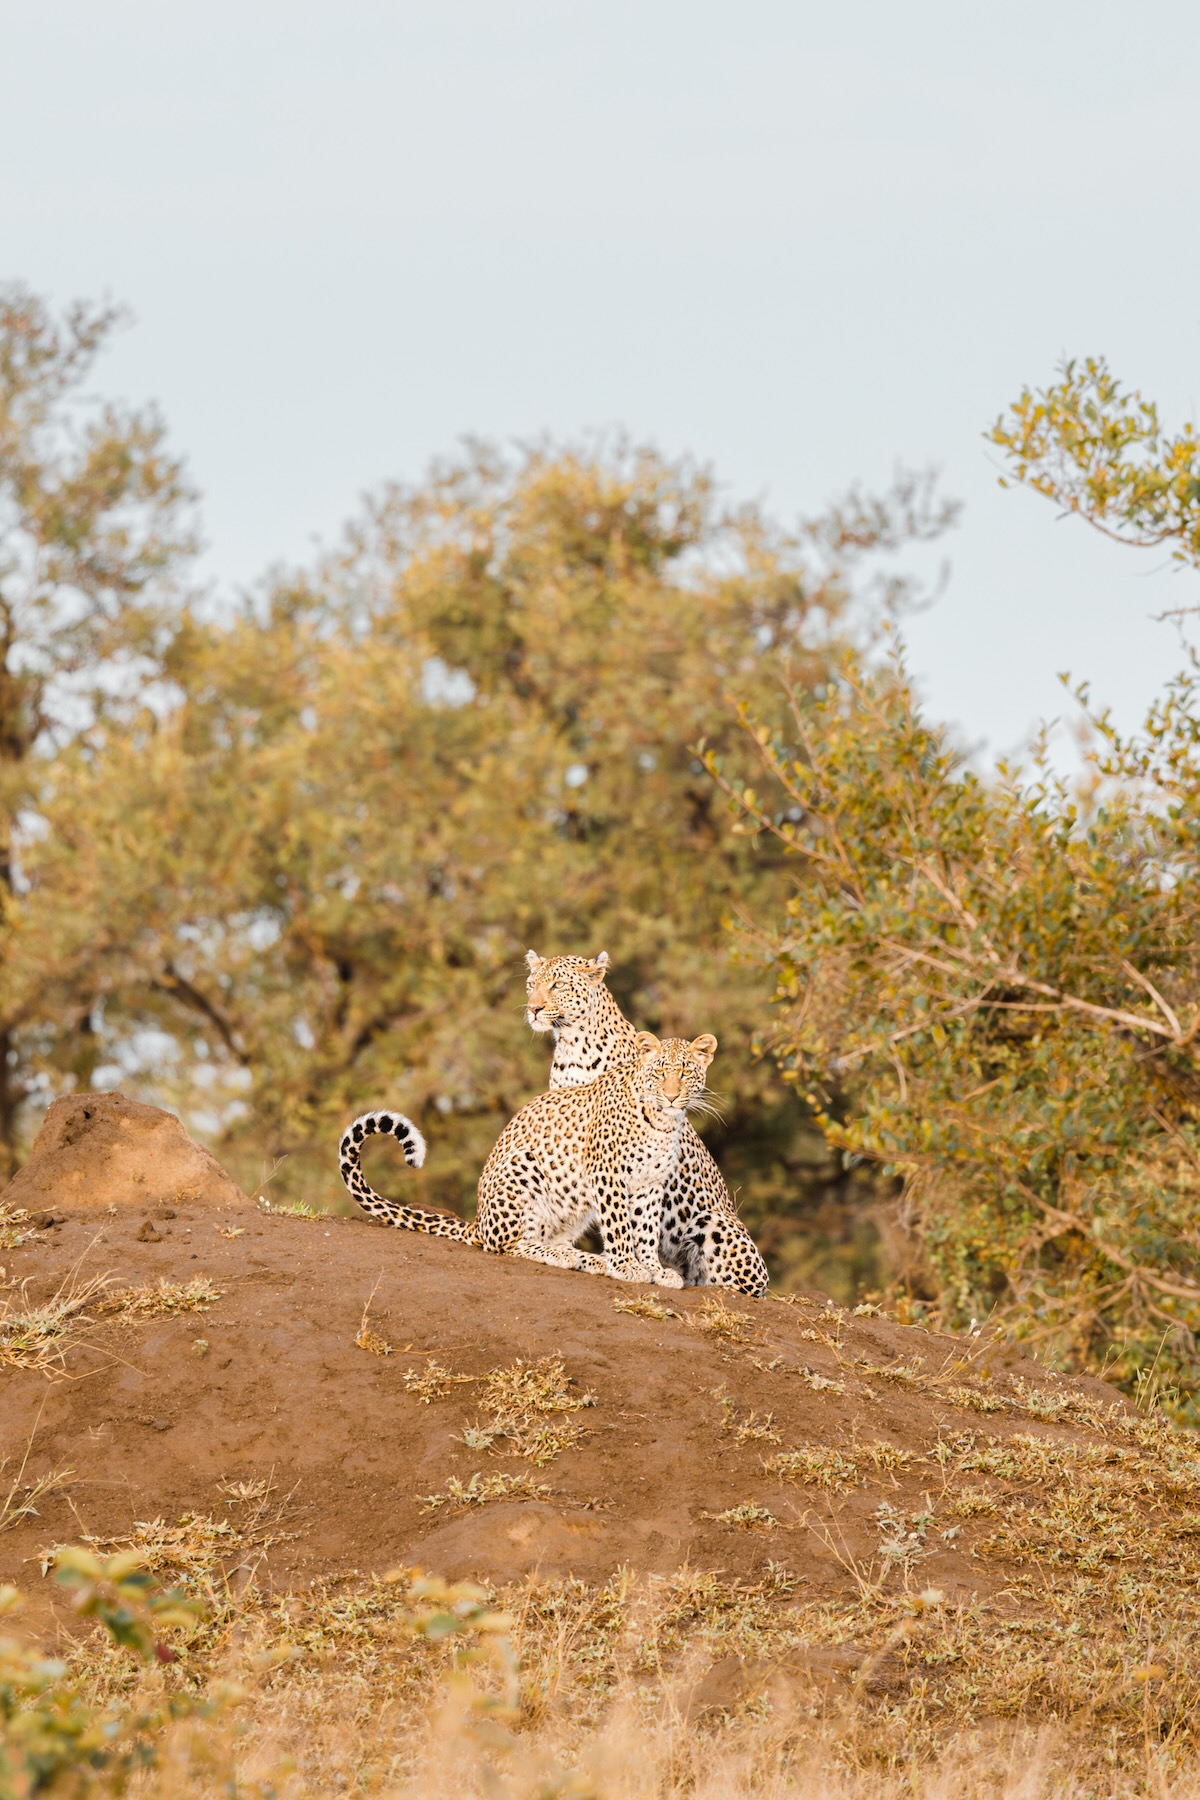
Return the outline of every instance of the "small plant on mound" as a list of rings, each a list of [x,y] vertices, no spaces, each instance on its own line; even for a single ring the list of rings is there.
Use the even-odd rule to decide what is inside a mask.
[[[78,1282],[72,1275],[50,1299],[33,1305],[27,1304],[23,1290],[18,1297],[6,1293],[0,1308],[0,1363],[34,1370],[47,1375],[58,1374],[64,1367],[65,1353],[85,1324],[82,1315],[107,1285],[107,1276],[94,1276]]]
[[[356,1346],[374,1355],[385,1357],[392,1353],[392,1346],[371,1326],[369,1308],[375,1289],[364,1305],[359,1330],[355,1340]]]
[[[471,1383],[478,1379],[474,1376],[454,1373],[443,1366],[436,1359],[430,1361],[424,1369],[411,1368],[406,1370],[403,1377],[405,1388],[416,1395],[422,1404],[428,1405],[447,1396],[454,1385]]]
[[[549,1487],[522,1473],[497,1472],[486,1474],[474,1472],[465,1484],[457,1477],[449,1478],[445,1491],[420,1497],[421,1512],[434,1512],[444,1507],[465,1508],[481,1506],[497,1500],[513,1499],[545,1499],[550,1493]]]
[[[774,1415],[769,1413],[762,1419],[753,1410],[740,1419],[735,1402],[725,1389],[718,1388],[711,1391],[723,1411],[720,1428],[723,1434],[731,1434],[735,1442],[742,1444],[753,1441],[780,1443],[780,1434],[774,1423]]]
[[[834,1448],[815,1447],[781,1452],[767,1459],[763,1465],[766,1470],[782,1479],[799,1481],[836,1492],[844,1491],[857,1484],[861,1479],[857,1463]]]
[[[73,1469],[64,1469],[46,1474],[28,1482],[24,1478],[24,1464],[5,1492],[0,1491],[0,1532],[25,1519],[38,1516],[38,1501],[64,1488],[74,1475]],[[0,1476],[5,1465],[0,1462]]]
[[[751,1315],[732,1310],[721,1297],[706,1296],[699,1310],[686,1313],[683,1318],[688,1327],[718,1340],[737,1345],[749,1344],[754,1341],[754,1321]]]
[[[95,1310],[101,1316],[113,1315],[132,1322],[167,1316],[175,1316],[206,1310],[222,1298],[222,1293],[207,1278],[197,1277],[186,1283],[176,1283],[161,1277],[157,1283],[117,1290],[107,1294]]]
[[[385,1357],[391,1355],[393,1347],[377,1332],[369,1324],[365,1316],[355,1340],[356,1346],[374,1355]]]
[[[559,1356],[548,1356],[530,1364],[520,1360],[510,1366],[496,1369],[486,1376],[481,1405],[486,1418],[466,1431],[464,1441],[470,1433],[470,1447],[488,1449],[495,1441],[505,1441],[513,1453],[543,1467],[564,1451],[577,1445],[585,1433],[576,1421],[554,1416],[595,1405],[593,1394],[571,1390],[574,1384]]]
[[[930,1547],[927,1542],[929,1528],[934,1518],[933,1511],[926,1510],[908,1515],[885,1500],[875,1511],[873,1518],[881,1533],[878,1552],[885,1569],[897,1566],[907,1570],[913,1562],[927,1554]]]
[[[648,1318],[657,1321],[663,1321],[680,1316],[676,1312],[649,1296],[636,1296],[629,1298],[616,1297],[612,1303],[614,1310],[621,1313]]]
[[[743,1530],[771,1530],[779,1528],[780,1522],[768,1509],[753,1502],[742,1502],[718,1514],[704,1513],[704,1517],[724,1525]]]
[[[579,1389],[559,1356],[547,1356],[533,1362],[520,1360],[479,1377],[455,1374],[433,1360],[423,1371],[410,1369],[404,1374],[405,1387],[427,1405],[447,1397],[453,1384],[483,1383],[480,1401],[482,1417],[466,1425],[459,1438],[469,1449],[489,1451],[498,1443],[538,1466],[545,1466],[563,1452],[576,1446],[584,1435],[582,1426],[563,1415],[594,1406],[596,1397]]]
[[[915,1453],[905,1448],[894,1445],[884,1440],[878,1440],[862,1448],[862,1453],[880,1472],[890,1472],[905,1468],[915,1460]]]
[[[30,1241],[39,1241],[38,1231],[29,1212],[24,1208],[3,1202],[0,1206],[0,1249],[7,1250],[17,1248]]]

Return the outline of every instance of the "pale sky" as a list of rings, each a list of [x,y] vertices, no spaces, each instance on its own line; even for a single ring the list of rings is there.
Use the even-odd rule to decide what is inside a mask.
[[[948,592],[907,634],[930,707],[994,754],[1018,744],[1036,719],[1062,709],[1054,671],[1070,667],[1131,723],[1178,660],[1174,639],[1150,614],[1200,599],[1196,580],[1055,519],[1047,502],[999,489],[980,433],[1023,385],[1048,382],[1063,354],[1102,354],[1176,425],[1200,411],[1200,240],[1197,171],[1200,6],[1164,0],[1151,10],[1105,0],[791,2],[443,0],[206,0],[204,7],[151,0],[0,0],[0,273],[58,298],[107,294],[131,304],[138,322],[102,366],[97,387],[160,403],[204,493],[209,570],[227,584],[248,583],[272,560],[303,558],[383,478],[415,479],[465,433],[505,440],[612,426],[711,463],[732,497],[756,498],[787,523],[857,479],[882,484],[897,461],[941,466],[946,490],[966,501]]]

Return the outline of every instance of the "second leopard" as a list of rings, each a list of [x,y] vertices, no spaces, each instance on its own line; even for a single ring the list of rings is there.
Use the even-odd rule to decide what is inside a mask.
[[[488,1250],[624,1280],[679,1287],[683,1277],[660,1262],[663,1192],[677,1161],[688,1108],[701,1101],[717,1040],[709,1033],[689,1041],[636,1033],[630,1065],[609,1071],[587,1086],[562,1088],[539,1095],[510,1121],[490,1153],[479,1181],[476,1219],[473,1225],[447,1214],[409,1207],[376,1193],[361,1174],[360,1147],[367,1136],[383,1133],[397,1138],[409,1165],[421,1166],[425,1152],[424,1138],[410,1120],[390,1109],[369,1113],[354,1121],[342,1138],[338,1160],[345,1184],[364,1211],[396,1227],[465,1240]],[[600,1256],[577,1249],[574,1242],[592,1222],[599,1225],[605,1248]]]

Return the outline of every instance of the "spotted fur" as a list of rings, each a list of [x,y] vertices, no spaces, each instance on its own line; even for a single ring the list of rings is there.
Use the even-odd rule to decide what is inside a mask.
[[[766,1292],[769,1276],[762,1256],[742,1223],[721,1172],[697,1131],[686,1120],[681,1131],[678,1155],[664,1188],[660,1257],[664,1266],[676,1270],[687,1284],[732,1288],[755,1296]],[[604,951],[592,958],[569,956],[543,958],[531,949],[527,954],[527,1021],[536,1032],[553,1032],[555,1041],[550,1080],[551,1090],[592,1083],[603,1073],[631,1065],[637,1034],[605,986],[609,958]]]
[[[534,1098],[505,1128],[486,1161],[478,1186],[475,1223],[404,1205],[376,1193],[361,1174],[360,1149],[366,1136],[381,1132],[396,1137],[410,1166],[423,1163],[426,1144],[412,1121],[393,1111],[370,1112],[354,1122],[342,1138],[338,1159],[345,1184],[364,1211],[394,1226],[476,1243],[486,1250],[625,1280],[680,1288],[683,1275],[662,1265],[663,1195],[677,1160],[688,1108],[701,1100],[716,1041],[709,1033],[689,1042],[639,1033],[633,1039],[633,1059],[586,1084],[558,1088]],[[605,1251],[598,1257],[575,1248],[575,1240],[594,1222],[601,1230]]]

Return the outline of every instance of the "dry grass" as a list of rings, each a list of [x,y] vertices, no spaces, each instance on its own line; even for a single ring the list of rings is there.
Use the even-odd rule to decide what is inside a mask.
[[[152,1319],[205,1311],[222,1298],[222,1293],[206,1278],[198,1277],[182,1284],[160,1278],[156,1283],[116,1290],[109,1292],[95,1309],[98,1316],[112,1316],[132,1323]]]
[[[753,1316],[732,1310],[720,1296],[708,1295],[704,1300],[700,1308],[682,1315],[684,1322],[689,1328],[700,1332],[714,1339],[735,1345],[746,1345],[755,1342],[754,1321]]]
[[[34,1304],[29,1303],[25,1287],[5,1293],[0,1300],[0,1363],[34,1370],[47,1375],[60,1374],[64,1366],[65,1351],[78,1337],[85,1323],[83,1316],[87,1308],[106,1289],[108,1277],[102,1275],[81,1279],[72,1273],[49,1300]]]
[[[502,1441],[510,1451],[542,1468],[556,1459],[559,1454],[576,1446],[585,1435],[582,1425],[562,1415],[594,1406],[595,1396],[582,1390],[568,1374],[560,1356],[550,1356],[531,1363],[520,1360],[509,1366],[495,1369],[485,1376],[481,1404],[482,1418],[464,1431],[463,1440],[470,1448],[487,1449]]]
[[[549,1356],[530,1363],[522,1360],[478,1376],[455,1374],[434,1360],[423,1370],[409,1369],[404,1374],[405,1387],[427,1405],[446,1399],[455,1385],[481,1383],[480,1416],[465,1426],[459,1437],[469,1450],[491,1451],[498,1445],[538,1466],[545,1466],[580,1442],[585,1433],[581,1425],[566,1415],[594,1406],[594,1396],[582,1390],[568,1373],[560,1356]]]
[[[616,1312],[648,1318],[659,1322],[678,1317],[677,1313],[651,1297],[636,1296],[629,1298],[614,1298],[612,1305]]]
[[[383,1357],[392,1354],[393,1347],[371,1326],[369,1310],[371,1300],[375,1289],[364,1305],[360,1323],[360,1327],[355,1339],[356,1346],[371,1354]]]
[[[424,1369],[411,1368],[405,1371],[403,1378],[406,1389],[417,1396],[421,1403],[427,1405],[447,1397],[454,1385],[473,1383],[478,1377],[452,1372],[435,1360],[431,1360]]]
[[[858,1484],[861,1478],[858,1463],[834,1448],[811,1447],[781,1452],[764,1461],[764,1469],[784,1480],[797,1481],[835,1492],[844,1491]]]
[[[28,1210],[8,1203],[0,1203],[0,1250],[11,1250],[26,1243],[40,1241],[40,1235]]]
[[[695,1569],[657,1578],[620,1572],[605,1583],[535,1579],[495,1594],[423,1585],[424,1632],[413,1633],[414,1588],[399,1580],[326,1581],[275,1599],[254,1590],[219,1614],[175,1664],[155,1670],[135,1692],[117,1655],[90,1642],[77,1653],[78,1675],[92,1695],[161,1707],[168,1694],[236,1682],[226,1716],[168,1734],[166,1765],[135,1780],[134,1794],[310,1799],[347,1791],[394,1800],[931,1800],[1086,1800],[1146,1793],[1158,1800],[1195,1800],[1200,1793],[1200,1603],[1193,1566],[1164,1572],[1166,1610],[1105,1609],[1074,1571],[1037,1563],[1036,1594],[1023,1608],[947,1604],[937,1594],[864,1585],[853,1599],[816,1599],[777,1561],[741,1583]],[[193,1590],[212,1580],[226,1534],[190,1519],[175,1538],[157,1521],[139,1539],[166,1575],[185,1574]],[[880,1509],[880,1538],[897,1546],[896,1564],[918,1560],[937,1523]],[[730,1528],[771,1532],[765,1507],[726,1514]],[[954,1453],[950,1480],[969,1457],[996,1447],[981,1440]],[[1061,1466],[1086,1479],[1096,1468],[1085,1458]],[[496,1476],[476,1477],[474,1506]]]
[[[428,1631],[413,1633],[416,1587],[382,1579],[326,1580],[289,1595],[249,1588],[235,1601],[226,1578],[281,1530],[270,1481],[246,1475],[222,1483],[225,1516],[148,1521],[126,1541],[168,1579],[213,1600],[213,1619],[176,1664],[153,1670],[136,1690],[117,1655],[88,1643],[74,1655],[79,1679],[96,1697],[160,1707],[169,1695],[237,1684],[225,1716],[170,1729],[166,1765],[134,1779],[135,1795],[307,1800],[347,1792],[389,1800],[908,1800],[1200,1800],[1200,1441],[1151,1416],[1055,1385],[985,1378],[965,1365],[927,1369],[915,1360],[872,1370],[874,1377],[935,1395],[947,1404],[939,1435],[922,1449],[877,1442],[779,1449],[764,1465],[776,1476],[811,1488],[806,1521],[845,1491],[875,1526],[860,1563],[829,1535],[830,1565],[850,1577],[834,1598],[785,1566],[805,1527],[750,1499],[716,1516],[726,1531],[758,1534],[756,1574],[741,1581],[704,1569],[653,1577],[621,1571],[605,1582],[537,1578],[488,1595],[425,1587]],[[477,1386],[476,1444],[526,1461],[448,1481],[423,1504],[440,1521],[498,1501],[562,1499],[536,1478],[538,1431],[575,1430],[592,1398],[573,1384],[560,1357],[465,1376],[433,1362],[404,1381],[423,1404],[451,1401],[458,1384]],[[993,1599],[949,1601],[926,1581],[931,1550],[968,1547]],[[725,1439],[772,1446],[775,1424],[714,1391]]]
[[[328,1209],[315,1206],[301,1199],[283,1203],[272,1203],[263,1195],[255,1202],[261,1212],[270,1217],[295,1217],[309,1220],[334,1218],[340,1216]]]
[[[465,1484],[458,1478],[451,1476],[444,1491],[420,1497],[421,1512],[433,1512],[445,1507],[457,1509],[476,1507],[498,1500],[519,1499],[541,1499],[549,1496],[550,1488],[521,1473],[496,1472],[485,1474],[475,1472]]]
[[[272,1476],[237,1482],[226,1480],[219,1485],[233,1516],[219,1519],[208,1514],[188,1513],[171,1523],[162,1517],[136,1522],[130,1533],[108,1539],[88,1534],[81,1542],[101,1559],[121,1554],[134,1557],[165,1587],[181,1589],[186,1596],[203,1600],[217,1623],[229,1618],[235,1605],[228,1582],[236,1573],[243,1604],[250,1605],[254,1572],[271,1547],[295,1536],[287,1527],[288,1500],[278,1501]],[[42,1551],[39,1561],[44,1575],[68,1547],[58,1543]]]
[[[74,1476],[73,1469],[54,1470],[27,1481],[25,1477],[25,1461],[11,1481],[6,1491],[0,1489],[0,1532],[17,1525],[29,1518],[38,1516],[38,1501],[64,1489]],[[0,1462],[0,1481],[7,1464]]]

